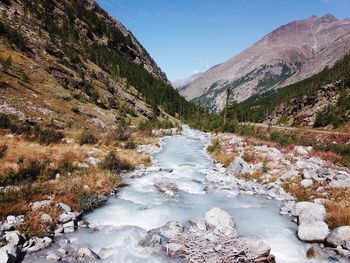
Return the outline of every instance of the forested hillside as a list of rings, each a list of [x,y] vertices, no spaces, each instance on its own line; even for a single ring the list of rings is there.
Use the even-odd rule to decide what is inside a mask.
[[[84,0],[64,1],[37,0],[33,1],[21,0],[19,1],[1,1],[0,6],[1,12],[0,31],[3,38],[0,43],[1,77],[3,88],[0,92],[2,103],[0,111],[4,113],[11,113],[23,119],[42,119],[47,121],[54,120],[64,126],[68,123],[79,124],[88,121],[103,127],[124,121],[133,122],[139,120],[159,117],[167,119],[171,116],[188,122],[200,109],[192,103],[188,102],[173,89],[164,74],[134,36],[117,21],[111,17],[93,1]],[[35,105],[30,108],[28,104]]]
[[[261,95],[254,96],[241,103],[239,109],[236,110],[237,117],[240,121],[247,122],[263,122],[269,119],[269,116],[282,104],[293,106],[301,102],[306,98],[310,98],[322,89],[326,91],[332,89],[336,89],[336,95],[340,97],[335,104],[335,105],[327,107],[319,112],[314,126],[325,126],[333,122],[334,126],[338,126],[344,124],[349,121],[349,104],[350,70],[350,56],[348,55],[331,68],[326,68],[321,72],[308,79],[286,87],[282,89],[267,92]],[[284,116],[286,119],[288,116]]]

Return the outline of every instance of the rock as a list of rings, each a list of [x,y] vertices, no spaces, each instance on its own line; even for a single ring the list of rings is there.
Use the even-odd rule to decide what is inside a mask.
[[[76,229],[76,223],[75,221],[71,221],[62,225],[64,230],[62,231],[65,233],[71,233],[75,231]]]
[[[100,258],[95,252],[88,248],[79,248],[77,252],[76,251],[76,256],[80,259],[86,260],[95,259],[100,259]]]
[[[310,223],[305,223],[298,226],[298,238],[303,241],[306,242],[323,243],[325,239],[329,233],[329,229],[327,224],[323,222],[319,221],[314,222]]]
[[[293,178],[297,176],[298,174],[298,172],[294,170],[289,170],[291,171],[288,171],[282,174],[280,178],[282,179],[280,180],[285,180]]]
[[[183,232],[183,228],[180,224],[179,222],[175,221],[170,221],[165,225],[160,228],[160,233],[167,238],[173,238],[177,235]]]
[[[59,203],[59,206],[66,212],[70,212],[73,210],[70,208],[71,207],[63,203]]]
[[[7,216],[6,221],[9,223],[15,223],[16,221],[16,217],[12,215],[8,215],[10,216]]]
[[[5,241],[6,239],[7,243],[11,244],[15,246],[18,246],[24,244],[25,240],[17,231],[12,231],[10,232],[6,232],[5,237]]]
[[[308,150],[301,146],[295,146],[293,150],[294,155],[299,156],[306,156],[310,153],[309,152]]]
[[[326,244],[329,246],[336,248],[337,246],[341,246],[343,245],[345,241],[349,241],[350,239],[350,226],[343,226],[336,228],[327,235],[326,240]]]
[[[161,242],[161,236],[160,236],[156,234],[148,233],[145,238],[141,240],[138,244],[139,246],[146,247],[155,247],[155,246],[160,244]]]
[[[267,244],[260,240],[254,240],[245,238],[241,239],[244,240],[249,251],[253,252],[255,256],[255,258],[257,258],[269,256],[271,249]]]
[[[316,259],[323,260],[327,259],[327,257],[326,255],[319,246],[314,245],[310,247],[307,252],[306,255],[308,259]]]
[[[45,213],[41,215],[41,221],[45,223],[49,223],[53,222],[53,221],[52,217],[48,214]]]
[[[51,200],[42,200],[44,201],[40,201],[32,203],[32,205],[31,206],[33,210],[35,210],[40,209],[44,207],[49,206],[53,203],[52,202]]]
[[[346,240],[346,242],[345,240],[342,246],[343,248],[349,250],[350,252],[350,240]]]
[[[73,220],[74,218],[75,220],[75,215],[72,213],[63,213],[65,214],[61,214],[59,217],[58,221],[61,223],[66,223]]]
[[[274,148],[268,148],[267,150],[267,154],[269,158],[275,161],[277,161],[283,159],[283,155],[282,154],[278,149]]]
[[[349,188],[350,186],[350,182],[349,180],[345,180],[340,179],[336,180],[332,180],[329,184],[329,187],[336,188]]]
[[[100,159],[92,157],[89,157],[85,159],[85,161],[93,165],[97,165],[101,163],[102,161]]]
[[[3,263],[15,263],[20,255],[20,249],[15,245],[10,243],[0,248],[0,262]]]
[[[206,230],[206,224],[204,219],[202,218],[196,218],[198,219],[189,220],[190,227],[190,231],[192,228],[192,230],[197,231],[202,231]]]
[[[306,223],[310,223],[319,221],[323,222],[325,220],[326,216],[326,210],[324,206],[319,204],[315,204],[309,208],[302,211],[301,212],[299,216],[298,221],[299,225]]]
[[[250,165],[246,162],[240,157],[236,157],[234,160],[227,169],[226,172],[228,175],[232,175],[247,174],[251,173],[251,169]]]
[[[48,260],[59,261],[61,260],[61,256],[60,256],[55,253],[51,253],[47,255],[46,259]]]
[[[310,202],[297,202],[294,206],[291,212],[292,215],[297,217],[298,216],[303,212],[310,209],[314,207],[318,207],[318,208],[323,210],[325,208],[321,205]]]
[[[235,223],[232,217],[225,211],[217,207],[215,207],[208,211],[205,215],[205,222],[208,230],[209,229],[214,229],[219,226],[221,226],[232,230],[235,226]]]
[[[181,244],[173,243],[168,243],[166,246],[166,251],[167,255],[172,256],[173,256],[179,251],[182,249],[182,245]]]
[[[337,246],[336,251],[341,257],[350,258],[350,253],[349,251],[344,249],[340,246]]]
[[[313,184],[313,180],[311,179],[303,179],[300,183],[304,188],[308,188],[312,186]]]

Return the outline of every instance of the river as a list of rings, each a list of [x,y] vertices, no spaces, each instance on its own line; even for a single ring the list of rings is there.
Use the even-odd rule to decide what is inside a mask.
[[[151,171],[142,177],[125,181],[126,186],[120,189],[116,195],[110,198],[105,205],[87,214],[84,218],[99,231],[80,230],[67,236],[75,247],[88,246],[103,258],[96,262],[110,262],[131,263],[144,262],[179,262],[175,259],[168,258],[158,251],[138,246],[138,242],[146,235],[147,230],[159,227],[171,220],[177,220],[183,222],[198,217],[203,217],[206,211],[214,207],[219,207],[225,210],[233,216],[239,234],[245,236],[263,240],[272,248],[272,254],[276,256],[276,261],[280,263],[294,263],[309,262],[305,257],[307,246],[296,238],[296,224],[292,222],[290,216],[283,216],[279,214],[280,202],[267,199],[263,196],[237,195],[220,188],[206,180],[205,170],[215,168],[215,164],[205,156],[204,151],[205,144],[210,138],[206,135],[185,127],[182,135],[163,138],[163,150],[153,156],[155,166],[161,167],[161,171]],[[173,197],[160,192],[153,184],[158,181],[176,184],[179,190]],[[47,262],[43,253],[41,258],[27,257],[26,262]]]

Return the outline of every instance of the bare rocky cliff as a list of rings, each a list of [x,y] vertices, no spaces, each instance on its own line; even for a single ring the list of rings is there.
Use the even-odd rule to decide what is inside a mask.
[[[322,17],[317,17],[313,16],[303,20],[292,22],[279,28],[267,35],[255,44],[236,56],[224,63],[212,68],[203,74],[197,79],[181,89],[180,93],[190,100],[200,101],[204,105],[213,109],[222,109],[224,105],[226,89],[228,85],[233,86],[235,98],[239,102],[243,101],[253,95],[261,93],[273,89],[277,89],[307,78],[319,72],[327,66],[330,67],[350,51],[350,19],[338,19],[328,14]]]

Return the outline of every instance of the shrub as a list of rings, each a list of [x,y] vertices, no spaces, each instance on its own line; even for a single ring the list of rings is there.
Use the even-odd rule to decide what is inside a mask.
[[[34,139],[36,139],[39,143],[48,144],[58,143],[61,142],[64,137],[63,134],[55,130],[51,129],[46,129],[42,130],[39,128],[40,129],[36,129],[34,133]]]
[[[5,186],[9,185],[13,185],[24,182],[33,182],[39,177],[44,174],[45,174],[46,169],[49,167],[50,163],[47,159],[41,160],[25,160],[23,159],[18,162],[20,164],[19,165],[18,169],[10,168],[6,170],[4,174],[0,179],[0,185]]]
[[[208,146],[207,149],[208,152],[211,153],[218,151],[222,150],[221,149],[221,146],[219,141],[218,139],[214,139],[211,144],[211,145]]]
[[[0,158],[1,160],[4,156],[5,158],[6,153],[8,149],[8,146],[4,144],[2,145],[0,145]]]
[[[120,160],[116,155],[115,152],[111,151],[105,158],[103,162],[101,164],[101,168],[112,172],[118,172],[122,170],[131,170],[132,168],[130,164],[129,164],[125,161]]]
[[[112,129],[108,132],[107,137],[108,142],[121,141],[125,141],[129,140],[130,136],[130,133],[122,129]]]
[[[125,149],[136,149],[137,145],[136,143],[132,141],[128,141],[125,145]]]
[[[10,121],[10,117],[9,119],[8,115],[2,114],[0,114],[0,128],[6,129],[10,128],[11,123]]]
[[[85,130],[80,134],[79,139],[79,141],[80,145],[89,144],[96,144],[98,140],[93,134],[86,130]]]

